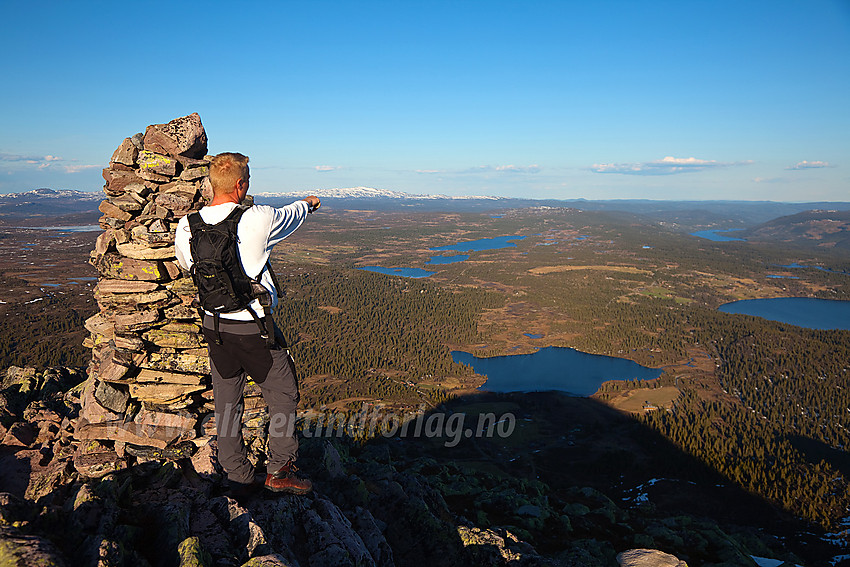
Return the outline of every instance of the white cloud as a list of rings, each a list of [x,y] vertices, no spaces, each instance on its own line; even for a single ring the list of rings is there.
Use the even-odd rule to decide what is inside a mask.
[[[525,166],[511,165],[501,165],[495,166],[485,165],[472,167],[464,169],[449,170],[441,169],[425,169],[415,170],[416,173],[425,174],[468,174],[495,173],[532,174],[540,172],[542,168],[536,164]]]
[[[337,166],[323,165],[319,165],[314,168],[317,172],[327,172],[336,170],[341,169]]]
[[[541,170],[540,166],[536,164],[526,166],[518,166],[512,165],[496,166],[495,170],[500,172],[519,173],[536,173]]]
[[[32,164],[37,164],[55,161],[61,161],[62,157],[60,157],[50,155],[44,156],[24,155],[0,153],[0,161],[5,162],[22,162]]]
[[[68,173],[75,173],[86,170],[96,168],[102,168],[102,165],[96,164],[92,164],[90,165],[69,165],[63,166],[64,170]]]
[[[687,158],[679,158],[667,156],[662,159],[648,162],[595,164],[588,169],[597,173],[614,173],[630,175],[668,175],[681,173],[703,171],[707,169],[751,164],[753,161],[731,162],[719,162],[715,160],[708,160],[691,157]]]
[[[798,170],[809,169],[822,168],[835,167],[824,161],[808,161],[804,160],[796,164],[797,165],[787,167],[786,170]]]

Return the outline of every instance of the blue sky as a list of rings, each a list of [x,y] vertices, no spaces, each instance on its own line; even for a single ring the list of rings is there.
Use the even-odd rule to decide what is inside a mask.
[[[173,5],[139,2],[7,2],[0,27],[4,87],[0,91],[0,194],[44,187],[100,191],[100,171],[123,138],[154,124],[198,111],[210,138],[209,152],[239,151],[251,156],[253,191],[296,191],[363,186],[417,193],[567,198],[850,200],[850,1],[545,1],[316,1],[177,3]]]

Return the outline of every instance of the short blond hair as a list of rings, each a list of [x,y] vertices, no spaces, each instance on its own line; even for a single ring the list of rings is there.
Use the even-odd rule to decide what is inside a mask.
[[[215,156],[210,160],[209,178],[214,194],[228,194],[233,192],[237,181],[241,179],[248,180],[249,171],[248,164],[249,158],[241,153],[225,152]]]

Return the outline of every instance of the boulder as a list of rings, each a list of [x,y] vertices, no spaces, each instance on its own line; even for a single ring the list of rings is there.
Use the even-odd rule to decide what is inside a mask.
[[[79,454],[73,460],[74,467],[80,475],[89,478],[101,478],[109,474],[126,468],[127,464],[125,460],[119,457],[115,451],[109,450],[105,451]]]
[[[98,210],[108,217],[110,217],[120,221],[127,221],[132,218],[132,214],[120,208],[108,200],[104,200],[99,204]]]
[[[95,288],[95,293],[102,293],[107,294],[141,293],[150,292],[158,288],[159,284],[147,281],[135,281],[116,279],[100,279]]]
[[[120,163],[129,166],[135,165],[139,152],[139,148],[134,144],[132,139],[128,137],[124,139],[117,149],[114,152],[110,161],[113,163]]]
[[[152,281],[160,281],[168,279],[168,271],[158,262],[125,258],[115,253],[110,252],[99,257],[95,262],[95,266],[104,278],[118,279]]]
[[[166,318],[177,320],[193,320],[198,319],[198,310],[190,305],[180,304],[165,309],[163,313]]]
[[[210,374],[210,369],[209,360],[207,354],[199,355],[180,353],[152,353],[148,359],[145,367],[156,370],[178,371],[202,374]],[[173,381],[171,379],[162,381]]]
[[[115,421],[123,419],[123,415],[113,412],[102,406],[97,401],[94,395],[96,384],[95,378],[90,377],[85,384],[81,398],[81,408],[75,435],[78,435],[80,430],[87,425]]]
[[[138,337],[131,335],[116,335],[113,340],[116,348],[134,352],[143,352],[145,347],[144,342]]]
[[[117,414],[123,414],[127,408],[129,397],[129,393],[126,387],[109,383],[101,380],[94,389],[94,396],[97,402],[103,407]]]
[[[104,357],[100,361],[97,376],[102,381],[120,381],[129,372],[129,365],[123,357],[117,356],[114,349],[109,348],[104,351]]]
[[[103,169],[103,177],[106,182],[104,189],[107,195],[116,196],[124,194],[128,186],[132,184],[139,184],[144,185],[144,180],[137,176],[135,172],[131,171],[123,171],[112,168]]]
[[[27,447],[34,443],[37,436],[37,432],[33,426],[26,422],[16,422],[10,426],[0,445],[19,447]]]
[[[195,183],[178,180],[160,186],[159,190],[159,194],[179,194],[191,200],[193,200],[198,191],[198,187]]]
[[[175,159],[165,155],[151,151],[144,150],[139,153],[138,161],[139,169],[139,175],[143,178],[148,179],[144,176],[151,173],[169,178],[175,175],[178,163]]]
[[[56,567],[64,567],[67,563],[55,547],[49,540],[33,535],[24,535],[15,528],[7,526],[0,526],[0,552],[2,552],[2,563],[4,567],[29,567],[33,566]]]
[[[185,169],[181,172],[180,177],[181,180],[192,181],[200,179],[205,177],[209,175],[209,166],[205,164],[194,167],[188,167],[184,164]]]
[[[126,191],[124,195],[110,198],[109,202],[124,211],[131,213],[136,213],[143,210],[146,201],[134,193]]]
[[[175,217],[179,218],[194,210],[194,205],[193,198],[189,195],[185,193],[162,193],[158,195],[155,200],[156,204],[171,210]]]
[[[85,328],[94,335],[100,335],[111,339],[114,335],[114,321],[101,313],[98,313],[87,319],[84,323]]]
[[[215,475],[223,473],[223,469],[219,466],[217,458],[217,446],[215,441],[206,436],[204,443],[200,445],[197,451],[192,455],[191,460],[192,466],[196,473],[203,478],[210,479]],[[199,439],[194,442],[198,443]]]
[[[15,366],[10,366],[6,371],[5,375],[2,381],[2,389],[8,388],[14,385],[21,385],[35,379],[36,373],[35,368],[31,367],[27,367],[23,368]]]
[[[97,256],[105,254],[112,246],[115,243],[117,230],[111,228],[106,230],[96,239],[94,253]]]
[[[175,258],[175,250],[173,246],[159,247],[151,247],[145,243],[135,241],[122,244],[118,244],[117,249],[120,254],[129,258],[145,260],[158,260]]]
[[[146,128],[144,139],[144,147],[152,151],[173,156],[184,156],[198,159],[204,157],[207,151],[207,138],[200,117],[196,112],[190,115],[175,119],[165,124],[150,125]]]
[[[182,349],[197,348],[201,346],[201,338],[197,332],[185,332],[171,331],[160,329],[151,329],[143,334],[144,339],[160,347]]]
[[[101,312],[110,313],[117,311],[122,312],[140,310],[155,310],[175,304],[179,301],[174,295],[164,289],[146,293],[126,293],[118,294],[102,293],[96,289],[94,295]],[[116,327],[118,327],[117,319],[116,315]]]
[[[139,311],[120,315],[116,315],[113,319],[115,330],[119,332],[140,331],[149,329],[160,320],[159,315],[157,311]]]
[[[180,567],[203,567],[212,565],[212,559],[208,552],[206,552],[201,543],[199,538],[193,536],[185,539],[178,545],[178,551],[180,562]]]
[[[655,549],[633,549],[620,553],[617,557],[618,564],[622,567],[687,567],[687,563],[674,556]]]
[[[158,406],[180,406],[191,394],[205,389],[205,386],[201,385],[171,384],[167,383],[147,384],[132,383],[130,386],[130,393],[133,398],[145,402],[149,402]]]

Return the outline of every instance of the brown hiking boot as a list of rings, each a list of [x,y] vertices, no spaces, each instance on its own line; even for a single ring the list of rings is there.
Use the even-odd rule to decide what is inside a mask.
[[[298,469],[291,460],[275,473],[271,473],[267,474],[264,487],[268,490],[275,492],[284,492],[296,494],[306,494],[312,490],[312,482],[308,479],[299,477],[297,474]]]

